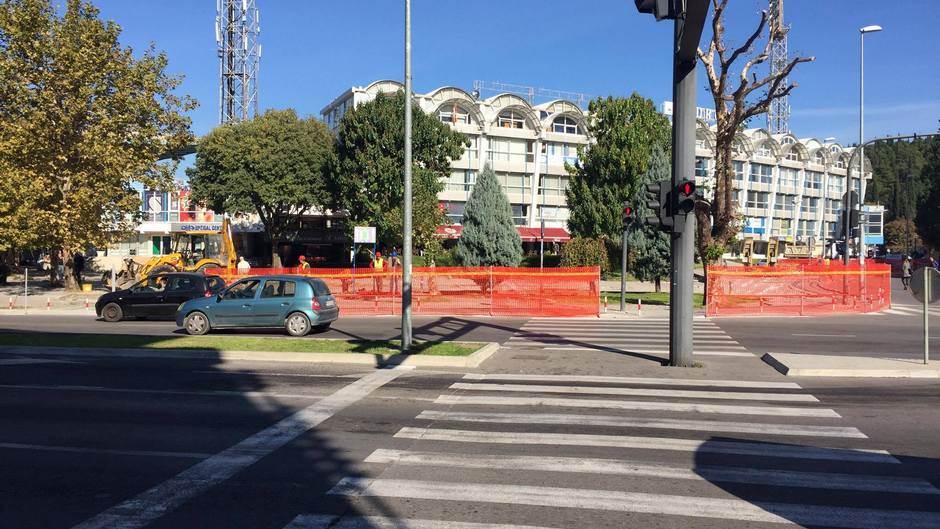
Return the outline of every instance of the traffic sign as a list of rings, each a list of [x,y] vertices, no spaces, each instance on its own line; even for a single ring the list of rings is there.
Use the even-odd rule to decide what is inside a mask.
[[[376,244],[376,228],[368,226],[356,226],[354,229],[354,243],[359,244]]]
[[[940,272],[931,267],[926,267],[926,273],[922,270],[918,270],[913,272],[911,280],[911,293],[917,301],[924,302],[926,293],[926,303],[934,303],[940,300]]]

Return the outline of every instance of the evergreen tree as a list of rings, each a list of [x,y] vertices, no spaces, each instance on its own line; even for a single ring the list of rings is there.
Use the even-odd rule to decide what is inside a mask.
[[[514,225],[511,207],[491,167],[487,165],[478,178],[466,205],[462,225],[462,232],[455,251],[456,260],[463,266],[517,266],[522,258],[521,238]]]
[[[658,293],[661,289],[661,278],[668,277],[670,270],[670,250],[669,235],[657,228],[645,225],[635,227],[629,238],[629,251],[633,257],[630,271],[640,281],[654,281]],[[631,202],[635,206],[639,220],[656,214],[646,206],[644,190],[646,183],[671,179],[671,165],[667,154],[658,146],[654,146],[649,162],[649,170],[641,176]]]

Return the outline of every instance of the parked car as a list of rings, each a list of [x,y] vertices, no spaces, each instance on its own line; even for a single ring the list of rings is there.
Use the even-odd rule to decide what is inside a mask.
[[[181,304],[195,298],[213,298],[225,288],[225,282],[220,277],[198,273],[181,273],[158,274],[145,278],[129,287],[102,295],[95,304],[96,314],[106,321],[115,322],[127,318],[161,317],[165,319],[172,318]]]
[[[304,336],[312,330],[325,330],[338,318],[339,308],[327,285],[319,278],[296,275],[277,275],[275,276],[249,277],[239,280],[214,297],[189,300],[180,306],[176,313],[176,323],[191,335],[203,335],[216,328],[284,327],[291,336]]]

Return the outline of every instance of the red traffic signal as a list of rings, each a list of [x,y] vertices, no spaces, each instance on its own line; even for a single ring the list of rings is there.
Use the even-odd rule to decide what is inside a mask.
[[[682,196],[692,196],[695,192],[695,183],[691,181],[685,181],[679,184],[679,191]]]
[[[676,201],[676,212],[680,214],[687,214],[693,211],[696,198],[696,187],[694,181],[690,180],[683,180],[678,183],[676,187],[677,194]]]
[[[628,207],[624,207],[623,212],[624,217],[628,217],[632,216],[633,211],[632,207],[626,206]]]

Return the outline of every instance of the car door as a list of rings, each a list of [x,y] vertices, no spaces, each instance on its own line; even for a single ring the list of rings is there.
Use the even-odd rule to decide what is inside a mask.
[[[203,289],[197,276],[183,274],[169,276],[163,302],[158,309],[159,315],[165,317],[170,317],[174,316],[179,305],[191,299],[203,295]]]
[[[222,293],[221,300],[214,306],[214,324],[218,326],[228,326],[232,327],[245,326],[251,326],[256,295],[260,283],[260,279],[244,279],[234,284]]]
[[[131,287],[126,303],[132,315],[136,317],[148,317],[157,315],[164,298],[167,280],[166,274],[158,274],[160,275],[151,276]]]
[[[291,305],[294,300],[296,288],[296,282],[292,280],[280,279],[266,279],[256,306],[255,324],[266,326],[278,326],[282,325],[291,309]]]

